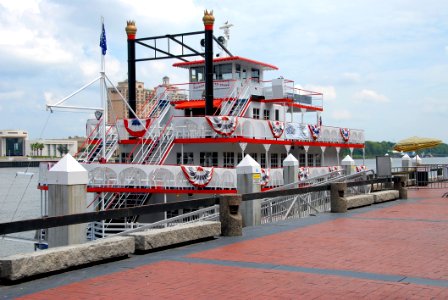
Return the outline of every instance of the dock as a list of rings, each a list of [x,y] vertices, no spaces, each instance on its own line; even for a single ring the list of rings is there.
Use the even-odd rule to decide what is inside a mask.
[[[78,299],[117,298],[174,298],[219,299],[233,297],[240,299],[273,298],[280,299],[357,299],[361,298],[378,299],[394,298],[413,299],[429,298],[448,299],[448,272],[446,266],[448,258],[448,199],[443,197],[444,189],[409,190],[408,200],[399,200],[360,208],[337,214],[323,213],[316,216],[245,228],[242,237],[220,237],[213,240],[132,256],[127,259],[105,263],[12,285],[0,285],[0,293],[4,298],[47,299],[74,298]]]

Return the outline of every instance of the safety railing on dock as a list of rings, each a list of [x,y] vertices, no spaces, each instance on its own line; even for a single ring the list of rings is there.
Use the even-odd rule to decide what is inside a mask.
[[[392,175],[402,175],[406,176],[407,180],[407,186],[413,188],[448,188],[448,164],[426,164],[424,165],[415,166],[409,167],[398,167],[392,168]]]

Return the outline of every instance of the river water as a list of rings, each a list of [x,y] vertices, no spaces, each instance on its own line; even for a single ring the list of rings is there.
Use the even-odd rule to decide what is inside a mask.
[[[41,217],[41,201],[40,192],[37,188],[38,180],[38,168],[5,168],[0,168],[0,223],[26,219]],[[0,237],[0,257],[18,253],[30,252],[34,251],[34,246],[32,242],[11,241]],[[423,164],[448,164],[448,157],[439,157],[437,158],[423,158]],[[364,163],[368,169],[376,169],[376,159],[366,159]],[[13,235],[25,238],[34,238],[34,232],[22,232]],[[401,167],[401,158],[392,158],[392,167]],[[30,173],[35,173],[32,177],[28,175],[15,175],[19,172],[25,172]],[[356,165],[363,165],[363,160],[356,159]]]

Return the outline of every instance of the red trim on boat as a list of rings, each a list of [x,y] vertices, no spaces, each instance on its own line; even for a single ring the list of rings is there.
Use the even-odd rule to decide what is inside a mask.
[[[279,68],[273,65],[242,57],[238,56],[232,56],[230,57],[222,57],[213,59],[213,63],[216,63],[230,61],[240,61],[257,65],[264,67],[267,69],[276,70]],[[175,67],[179,67],[188,68],[192,66],[205,64],[205,60],[195,60],[197,61],[193,61],[174,63],[173,66]]]
[[[180,109],[199,108],[204,108],[205,106],[205,100],[192,100],[190,101],[185,101],[180,103],[176,103],[175,106],[176,109]],[[213,102],[213,106],[215,107],[219,107],[221,104],[222,100],[214,100]]]
[[[301,146],[299,145],[318,146],[332,147],[351,148],[364,148],[363,144],[332,143],[328,142],[310,141],[281,140],[267,139],[261,139],[238,137],[234,137],[222,138],[219,137],[215,138],[178,138],[173,141],[176,143],[190,144],[213,143],[236,143],[245,142],[249,144],[269,144],[290,145],[294,145]]]

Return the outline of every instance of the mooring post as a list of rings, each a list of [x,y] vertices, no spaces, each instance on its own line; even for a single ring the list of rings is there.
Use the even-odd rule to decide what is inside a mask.
[[[298,181],[298,179],[299,161],[291,154],[289,154],[285,159],[283,162],[283,175],[284,185],[290,184]]]
[[[261,186],[260,182],[261,178],[261,167],[250,155],[246,155],[242,161],[238,164],[236,168],[237,178],[237,190],[238,194],[256,193],[261,191]],[[241,212],[243,219],[243,226],[253,226],[261,224],[261,200],[257,199],[259,200],[243,201],[241,208]]]
[[[59,216],[77,213],[81,213],[86,212],[86,188],[88,181],[88,173],[85,168],[81,165],[68,153],[56,164],[48,171],[48,216]],[[48,229],[48,243],[49,247],[63,246],[82,243],[86,241],[86,224],[76,224],[78,225],[61,226]]]

